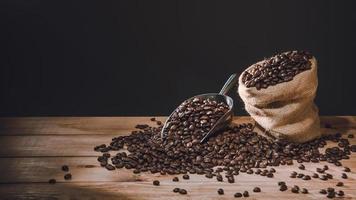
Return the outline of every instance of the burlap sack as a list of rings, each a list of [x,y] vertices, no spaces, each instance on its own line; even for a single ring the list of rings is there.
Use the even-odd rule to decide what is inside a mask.
[[[245,108],[246,110],[256,122],[256,126],[255,131],[278,138],[294,142],[305,142],[321,136],[320,135],[320,124],[317,106],[313,102],[316,92],[318,84],[317,71],[317,62],[314,57],[310,60],[312,64],[311,68],[296,75],[291,81],[278,84],[267,88],[258,90],[254,87],[247,88],[242,81],[242,74],[239,78],[239,83],[238,92],[245,104]],[[251,65],[247,70],[251,68]]]

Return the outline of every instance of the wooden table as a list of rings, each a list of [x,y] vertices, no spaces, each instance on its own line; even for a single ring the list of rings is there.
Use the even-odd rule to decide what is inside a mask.
[[[93,151],[93,146],[104,143],[108,144],[114,136],[129,134],[136,124],[141,123],[153,124],[148,117],[27,117],[23,118],[0,118],[0,199],[140,199],[232,199],[234,192],[250,191],[250,199],[313,199],[326,198],[317,192],[322,188],[333,187],[343,190],[346,194],[345,199],[356,199],[356,153],[351,154],[351,159],[342,161],[343,165],[351,168],[352,172],[348,173],[349,179],[341,179],[342,167],[337,167],[329,164],[329,172],[335,176],[331,181],[314,180],[306,181],[299,179],[290,179],[289,175],[291,171],[300,171],[296,165],[275,167],[277,171],[273,179],[255,175],[241,174],[237,176],[234,184],[223,182],[218,182],[214,179],[209,179],[199,175],[191,175],[191,179],[178,182],[171,182],[173,176],[167,175],[155,175],[144,173],[135,176],[131,171],[124,169],[109,171],[99,166],[96,160],[99,153]],[[322,131],[329,132],[340,132],[344,134],[353,133],[356,137],[356,117],[346,116],[342,117],[322,117],[322,124],[329,123],[333,127]],[[279,192],[277,185],[277,181],[284,181],[289,185],[296,185],[307,188],[311,194],[294,194],[289,191]],[[63,179],[64,172],[60,169],[63,164],[69,165],[73,178],[70,182]],[[305,163],[306,169],[303,173],[310,174],[317,168],[325,164]],[[172,192],[174,187],[180,187],[188,190],[188,195],[183,196]],[[251,118],[245,117],[234,118],[234,123],[248,122]],[[161,180],[161,187],[151,185],[153,179]],[[225,195],[217,196],[217,188],[224,188]],[[252,188],[258,186],[262,189],[262,193],[253,193]],[[339,188],[334,186],[339,181],[343,181],[346,186]],[[52,185],[47,182],[51,178],[55,178],[57,183]],[[351,144],[356,144],[356,139],[350,139]],[[332,141],[327,146],[336,145]],[[162,121],[165,117],[156,117]]]

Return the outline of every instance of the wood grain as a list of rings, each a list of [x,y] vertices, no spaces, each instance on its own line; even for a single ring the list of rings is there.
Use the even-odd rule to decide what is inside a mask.
[[[0,179],[0,199],[163,199],[231,199],[234,193],[248,190],[252,196],[248,199],[318,199],[326,197],[318,193],[321,188],[334,187],[338,181],[343,181],[345,186],[341,188],[346,194],[345,199],[356,199],[356,154],[351,154],[351,159],[342,161],[343,165],[351,168],[352,172],[348,173],[349,179],[341,179],[342,168],[330,165],[330,173],[334,175],[334,179],[327,181],[315,180],[307,181],[289,178],[290,171],[300,172],[296,165],[275,167],[277,171],[273,179],[255,175],[241,174],[236,177],[236,183],[218,182],[213,179],[209,179],[199,175],[191,175],[191,180],[182,180],[178,183],[170,181],[174,176],[145,173],[137,175],[126,169],[109,171],[99,166],[96,157],[99,153],[93,151],[94,146],[103,143],[109,143],[112,137],[129,134],[136,124],[153,124],[148,117],[71,117],[25,118],[0,118],[0,125]],[[340,132],[344,134],[353,133],[356,137],[356,116],[343,116],[341,117],[322,117],[322,126],[328,124],[331,128],[323,129],[324,132]],[[294,194],[289,191],[279,192],[276,182],[284,180],[290,186],[296,185],[308,188],[310,194]],[[301,173],[310,174],[317,168],[327,163],[305,163],[306,169]],[[70,171],[73,175],[73,179],[68,181],[63,180],[64,172],[60,170],[63,164],[69,165]],[[188,195],[184,196],[171,192],[176,187],[188,189]],[[247,117],[234,118],[234,123],[248,122],[252,119]],[[218,196],[216,192],[217,188],[224,188],[226,195]],[[152,181],[156,179],[161,181],[161,187],[153,186]],[[261,187],[262,193],[253,193],[252,189],[256,186]],[[57,184],[52,185],[48,184],[49,178],[56,178]],[[351,144],[356,144],[356,139],[350,139]],[[328,147],[336,145],[336,143],[329,142]],[[164,116],[158,119],[165,120]]]

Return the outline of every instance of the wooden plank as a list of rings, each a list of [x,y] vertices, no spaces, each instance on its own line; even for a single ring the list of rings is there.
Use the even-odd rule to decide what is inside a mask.
[[[127,133],[134,129],[137,124],[141,124],[143,123],[151,125],[155,125],[155,122],[151,122],[150,119],[152,117],[14,117],[12,118],[0,118],[0,135],[50,135],[89,134],[120,134]],[[155,117],[159,120],[164,121],[167,117]]]
[[[335,178],[328,181],[322,181],[318,179],[313,179],[309,181],[289,178],[290,171],[295,171],[311,175],[317,167],[322,167],[325,163],[304,163],[307,170],[299,170],[296,165],[275,167],[276,171],[274,178],[269,178],[256,175],[250,175],[243,173],[235,177],[236,182],[232,184],[225,182],[218,182],[214,179],[208,179],[201,175],[190,175],[190,180],[183,180],[181,177],[179,182],[172,182],[173,176],[156,174],[144,173],[137,175],[133,174],[131,170],[122,169],[113,171],[109,171],[98,166],[94,158],[2,158],[0,168],[2,175],[0,178],[0,189],[1,199],[12,199],[19,198],[26,199],[30,198],[34,199],[47,198],[70,199],[89,199],[93,198],[100,199],[158,199],[164,197],[167,199],[228,199],[232,198],[235,192],[242,192],[247,189],[251,195],[251,199],[271,199],[275,198],[296,199],[318,199],[324,197],[318,193],[321,188],[334,187],[338,181],[343,181],[346,186],[340,187],[336,187],[337,190],[342,189],[346,194],[346,199],[351,199],[356,198],[356,170],[355,155],[352,155],[352,159],[342,161],[344,166],[349,166],[352,172],[348,173],[349,179],[341,179],[342,167],[338,167],[329,164],[329,171]],[[310,194],[306,195],[302,194],[294,194],[289,191],[284,192],[280,192],[277,185],[278,181],[285,181],[288,186],[298,185],[299,187],[308,189]],[[59,168],[64,164],[68,164],[73,177],[72,181],[63,181],[64,172]],[[189,194],[185,196],[172,193],[172,189],[176,187],[183,188],[188,190]],[[226,191],[224,196],[218,196],[216,192],[217,188],[222,188]],[[58,183],[52,186],[46,182],[51,178],[56,178]],[[263,191],[258,194],[251,191],[256,186],[260,187]],[[152,185],[152,180],[160,180],[161,186],[157,187]],[[90,167],[84,167],[90,165]]]
[[[45,184],[27,184],[5,185],[0,185],[0,189],[1,199],[7,199],[11,200],[16,199],[72,199],[100,200],[102,199],[109,200],[140,200],[144,199],[149,200],[153,199],[176,200],[200,199],[209,200],[213,200],[236,199],[232,196],[237,192],[242,192],[246,190],[250,192],[250,198],[241,198],[255,200],[261,199],[265,200],[286,199],[300,200],[311,199],[326,199],[326,195],[319,194],[318,192],[321,188],[317,185],[312,184],[308,186],[309,194],[295,194],[290,192],[290,190],[283,192],[279,191],[276,183],[262,182],[251,182],[252,185],[258,185],[262,188],[262,193],[252,193],[251,185],[241,181],[233,184],[221,183],[213,183],[209,184],[196,182],[190,184],[167,182],[158,187],[146,182],[135,183],[61,183],[53,185]],[[346,194],[343,199],[347,200],[356,198],[354,189],[344,187],[342,189]],[[188,190],[188,195],[182,195],[171,192],[176,187],[184,188]],[[218,195],[216,191],[219,188],[224,188],[225,195]]]
[[[136,124],[147,124],[154,125],[155,123],[150,121],[150,117],[18,117],[13,118],[0,118],[0,135],[47,135],[90,134],[122,134],[127,133],[134,129]],[[320,117],[322,126],[329,124],[336,128],[356,128],[356,116],[339,116],[335,117],[331,116]],[[234,123],[245,123],[251,121],[250,117],[243,116],[234,118]],[[159,120],[164,121],[167,117],[155,117]]]
[[[173,176],[147,173],[133,174],[132,170],[120,169],[109,171],[101,167],[100,166],[95,157],[38,157],[36,158],[0,158],[1,165],[0,166],[0,170],[2,174],[0,177],[0,184],[11,183],[47,183],[50,178],[54,178],[59,182],[149,182],[154,179],[158,179],[164,181],[169,181]],[[298,165],[274,167],[277,171],[275,174],[275,178],[272,179],[260,176],[244,174],[237,176],[237,180],[243,181],[247,183],[251,181],[254,182],[274,182],[278,180],[288,179],[296,183],[306,184],[311,182],[298,179],[290,179],[289,176],[291,171],[301,172],[305,174],[312,174],[317,167],[323,167],[326,163],[329,167],[328,173],[334,174],[334,179],[326,183],[332,182],[335,183],[341,180],[340,175],[342,172],[343,167],[337,167],[322,161],[321,163],[304,163],[307,169],[302,171],[297,168]],[[342,161],[343,165],[350,167],[352,172],[348,173],[349,178],[341,181],[346,182],[345,185],[354,184],[356,189],[356,154],[352,154],[351,159]],[[188,182],[202,182],[209,183],[216,182],[215,179],[208,179],[200,175],[191,175],[191,180]],[[65,173],[61,169],[61,165],[68,165],[73,176],[72,181],[67,181],[63,179]],[[320,180],[312,182],[318,184],[322,184],[325,182]]]
[[[3,148],[0,148],[0,157],[26,157],[49,156],[97,156],[100,154],[92,149],[97,145],[104,144],[109,144],[112,138],[121,135],[126,135],[127,133],[123,134],[117,134],[111,135],[107,134],[89,135],[40,135],[10,136],[0,136],[0,146]],[[356,129],[352,129],[340,131],[340,129],[333,129],[332,132],[340,132],[345,134],[353,133],[356,137]],[[349,141],[354,145],[356,142],[356,138]]]

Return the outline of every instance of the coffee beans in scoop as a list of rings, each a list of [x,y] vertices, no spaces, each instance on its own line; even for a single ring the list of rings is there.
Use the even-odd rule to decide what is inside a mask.
[[[257,90],[264,89],[277,84],[293,80],[293,77],[302,72],[311,69],[311,62],[309,61],[312,57],[312,55],[305,51],[288,51],[271,57],[264,60],[263,61],[253,65],[249,70],[245,71],[242,75],[242,81],[248,88],[252,87],[256,87]]]
[[[216,123],[229,109],[228,105],[222,102],[218,102],[214,100],[209,99],[193,98],[185,101],[175,110],[170,119],[167,123],[164,129],[164,134],[170,139],[178,140],[183,143],[187,147],[191,147],[202,139]]]

